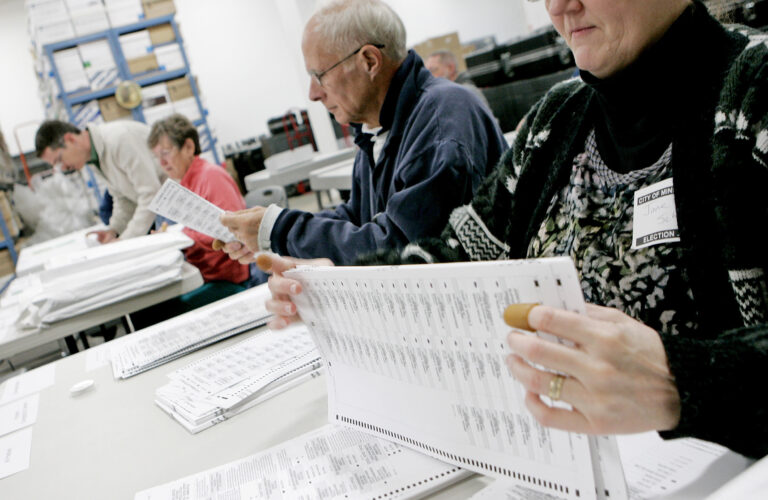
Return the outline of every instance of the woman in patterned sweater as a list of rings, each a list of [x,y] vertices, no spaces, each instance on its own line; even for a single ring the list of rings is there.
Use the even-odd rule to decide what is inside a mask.
[[[469,205],[456,209],[441,239],[408,246],[403,252],[366,257],[362,263],[410,263],[571,256],[576,263],[586,300],[591,303],[585,316],[542,306],[532,308],[527,318],[531,327],[573,340],[575,347],[552,344],[534,337],[510,334],[510,370],[528,389],[527,406],[542,424],[573,431],[602,434],[659,430],[664,437],[692,436],[717,442],[754,458],[768,453],[768,417],[762,369],[768,362],[768,288],[765,277],[768,255],[758,235],[768,224],[768,36],[740,27],[726,28],[711,17],[699,0],[546,0],[549,16],[572,50],[582,76],[555,86],[528,114],[512,148]],[[271,287],[276,297],[267,306],[281,316],[275,323],[290,321],[292,283],[278,275],[290,263],[275,259]],[[546,406],[537,396],[550,394],[556,384],[561,399],[573,405],[574,412]],[[530,366],[527,360],[570,375],[563,380]]]

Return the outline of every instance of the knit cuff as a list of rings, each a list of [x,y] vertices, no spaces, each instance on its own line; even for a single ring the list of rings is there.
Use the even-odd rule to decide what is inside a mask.
[[[272,251],[271,236],[272,230],[278,217],[284,209],[275,204],[271,204],[267,208],[264,214],[259,228],[258,239],[259,249],[262,251]]]

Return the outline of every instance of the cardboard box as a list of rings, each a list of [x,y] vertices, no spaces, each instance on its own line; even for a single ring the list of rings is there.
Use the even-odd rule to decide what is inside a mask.
[[[454,54],[458,62],[458,67],[457,69],[459,73],[466,71],[466,64],[464,59],[465,51],[460,42],[457,31],[448,34],[432,38],[414,46],[413,49],[424,61],[433,53],[439,50],[449,50]]]
[[[98,103],[101,114],[104,121],[111,121],[126,118],[132,118],[132,111],[121,107],[114,96],[110,96],[98,100]]]
[[[148,30],[152,45],[158,45],[175,41],[176,39],[175,32],[170,24],[160,24],[162,25],[155,26],[148,28]]]
[[[159,67],[156,55],[154,53],[150,53],[143,56],[130,59],[127,60],[128,67],[131,74],[139,74],[158,69]]]
[[[145,18],[150,19],[172,14],[175,13],[175,6],[172,0],[142,0]]]
[[[185,76],[177,79],[167,81],[166,84],[171,101],[180,101],[194,96],[190,82]]]

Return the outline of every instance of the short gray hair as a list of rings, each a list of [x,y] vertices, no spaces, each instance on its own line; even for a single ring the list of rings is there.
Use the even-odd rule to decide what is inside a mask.
[[[405,28],[400,18],[393,9],[380,0],[332,0],[321,6],[311,18],[310,23],[314,32],[319,34],[327,44],[328,50],[341,55],[369,43],[384,44],[382,51],[385,56],[397,62],[401,62],[407,56]]]
[[[155,147],[163,136],[167,136],[172,144],[180,149],[184,144],[187,139],[192,139],[194,146],[194,155],[199,155],[201,151],[199,139],[199,134],[195,126],[183,115],[176,113],[165,118],[155,122],[152,127],[148,139],[148,144],[150,149]]]

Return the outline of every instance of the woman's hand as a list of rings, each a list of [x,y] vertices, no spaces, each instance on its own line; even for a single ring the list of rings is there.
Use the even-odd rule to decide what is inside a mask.
[[[284,272],[299,265],[332,266],[333,262],[328,259],[298,259],[290,257],[282,257],[272,254],[259,254],[256,258],[256,263],[262,271],[271,273],[267,284],[273,296],[265,302],[265,308],[276,316],[267,324],[270,329],[279,329],[284,328],[293,322],[300,320],[296,307],[291,298],[302,292],[301,284],[297,281],[282,276]]]
[[[570,346],[513,331],[508,336],[508,343],[513,352],[507,360],[510,371],[526,388],[526,406],[542,425],[580,433],[599,434],[614,434],[673,429],[678,423],[680,416],[680,399],[673,377],[668,368],[666,352],[657,332],[615,309],[588,304],[586,315],[545,306],[512,305],[504,314],[509,324],[508,313],[528,309],[527,321],[512,321],[514,327],[550,333],[572,342]],[[546,405],[539,395],[550,396],[570,404],[574,411]],[[535,368],[530,362],[564,374],[564,380],[558,380],[556,374]]]

